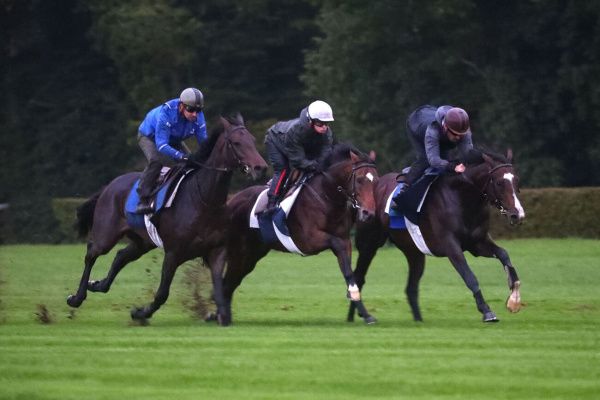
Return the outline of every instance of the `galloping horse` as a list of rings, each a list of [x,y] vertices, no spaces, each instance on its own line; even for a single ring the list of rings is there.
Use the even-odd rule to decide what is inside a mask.
[[[152,218],[163,243],[165,253],[162,268],[161,282],[153,302],[145,307],[132,310],[131,315],[134,319],[148,319],[168,298],[170,286],[176,270],[185,261],[198,257],[210,261],[213,249],[219,246],[226,239],[227,227],[221,222],[226,219],[224,207],[234,169],[239,169],[256,179],[266,171],[267,165],[256,149],[254,136],[246,129],[241,114],[234,117],[221,118],[222,129],[215,131],[192,158],[198,168],[180,184],[178,193],[172,206],[164,209]],[[126,265],[156,247],[144,228],[133,228],[128,225],[124,210],[127,197],[134,183],[139,177],[140,173],[128,173],[117,178],[78,209],[78,222],[80,234],[84,235],[91,231],[88,242],[84,268],[77,293],[68,297],[67,302],[71,307],[79,307],[86,297],[88,290],[94,292],[107,292],[120,270]],[[117,252],[107,276],[99,281],[89,281],[91,270],[98,256],[108,253],[124,235],[132,242]]]
[[[512,166],[512,151],[508,150],[506,157],[474,151],[470,153],[466,171],[462,174],[440,176],[430,187],[419,218],[419,226],[424,240],[434,256],[447,257],[473,294],[478,309],[483,315],[483,322],[499,321],[484,299],[477,280],[467,263],[463,252],[468,251],[475,256],[494,257],[500,260],[508,276],[508,285],[511,292],[506,305],[510,312],[518,312],[521,306],[519,289],[520,281],[506,251],[494,243],[489,234],[489,214],[488,203],[498,208],[502,214],[507,216],[511,224],[520,223],[526,215],[518,198],[518,178]],[[362,289],[369,266],[377,251],[388,239],[403,252],[408,262],[408,279],[406,294],[415,321],[422,321],[418,300],[419,283],[425,268],[425,256],[417,247],[406,229],[389,229],[389,216],[385,209],[387,201],[396,186],[397,173],[390,173],[382,177],[376,184],[375,195],[377,206],[377,217],[369,223],[358,224],[355,241],[359,254],[354,275],[358,285]],[[347,321],[353,321],[356,307],[351,303]]]
[[[322,173],[314,175],[300,192],[287,218],[287,226],[296,245],[306,255],[315,255],[326,249],[331,249],[337,258],[339,267],[348,287],[347,294],[361,311],[366,323],[375,322],[363,306],[352,272],[350,231],[355,219],[366,221],[374,216],[375,206],[373,195],[373,186],[379,177],[372,157],[365,155],[347,145],[337,144],[334,148],[328,160],[329,167]],[[271,250],[288,251],[280,243],[266,244],[262,241],[258,229],[249,228],[249,218],[256,200],[260,193],[264,190],[264,186],[254,186],[237,193],[227,204],[231,220],[231,228],[226,249],[222,249],[225,257],[220,262],[227,261],[227,268],[222,285],[223,289],[222,298],[215,296],[219,323],[227,326],[231,321],[231,302],[234,291],[240,284],[243,278],[255,268],[257,262]],[[212,266],[219,271],[223,269],[222,264]],[[216,284],[215,292],[221,295]]]

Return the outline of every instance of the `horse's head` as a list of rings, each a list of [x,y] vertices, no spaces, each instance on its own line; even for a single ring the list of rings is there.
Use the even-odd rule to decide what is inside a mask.
[[[209,159],[221,168],[231,170],[239,168],[243,173],[248,174],[255,180],[263,176],[267,169],[267,165],[265,161],[256,149],[255,138],[247,129],[244,124],[242,116],[239,113],[232,117],[227,118],[221,117],[221,123],[223,126],[223,131],[217,139],[213,150]]]
[[[517,196],[518,190],[518,177],[515,172],[512,163],[512,150],[507,150],[506,162],[497,160],[482,152],[482,157],[489,169],[486,183],[483,191],[492,204],[498,208],[502,213],[508,217],[511,224],[520,224],[525,217],[525,212]]]
[[[351,206],[357,210],[357,219],[361,222],[365,222],[374,217],[376,209],[376,204],[374,196],[374,185],[378,178],[378,173],[374,162],[375,156],[373,152],[368,156],[346,145],[337,145],[334,151],[334,158],[336,153],[343,155],[345,159],[341,161],[334,161],[327,171],[334,179],[338,183],[337,190],[345,195]]]

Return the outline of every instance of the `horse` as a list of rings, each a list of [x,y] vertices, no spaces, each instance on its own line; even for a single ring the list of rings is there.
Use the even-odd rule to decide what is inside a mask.
[[[290,234],[300,251],[305,255],[315,255],[329,248],[337,258],[339,267],[348,288],[347,295],[360,310],[367,324],[376,321],[370,316],[363,304],[352,272],[350,231],[356,219],[366,221],[374,217],[375,201],[373,197],[373,187],[379,177],[374,162],[374,153],[367,155],[347,144],[336,144],[330,154],[325,171],[314,175],[304,184],[287,218],[287,224]],[[231,324],[231,304],[233,293],[243,279],[270,250],[288,251],[279,243],[264,244],[258,229],[249,228],[249,218],[256,200],[265,187],[261,186],[252,186],[234,195],[227,204],[231,227],[226,246],[221,249],[221,265],[212,265],[218,271],[223,271],[225,261],[227,266],[222,282],[218,282],[215,288],[222,287],[222,293],[215,289],[222,298],[216,298],[218,323],[225,326]]]
[[[431,184],[419,218],[419,225],[423,239],[434,256],[448,258],[474,296],[477,308],[481,314],[484,322],[497,322],[498,318],[485,301],[476,277],[468,265],[463,252],[468,251],[475,256],[494,257],[500,260],[507,275],[510,294],[505,305],[510,312],[517,312],[521,309],[520,281],[506,250],[495,244],[489,233],[489,203],[499,209],[508,219],[511,224],[519,224],[526,216],[518,197],[518,178],[512,164],[512,150],[508,149],[506,157],[473,150],[468,157],[467,169],[463,174],[441,175]],[[359,254],[354,272],[358,287],[362,290],[369,267],[378,250],[388,239],[403,252],[408,262],[408,280],[405,290],[414,321],[423,321],[418,302],[419,282],[424,272],[425,256],[417,247],[406,229],[389,229],[389,215],[386,211],[386,204],[397,183],[397,173],[389,173],[380,178],[375,187],[375,197],[377,206],[376,217],[371,222],[357,225],[355,245]],[[353,322],[356,309],[354,304],[350,304],[347,320]]]
[[[226,219],[225,205],[233,172],[238,169],[256,179],[262,177],[268,166],[256,149],[254,136],[248,131],[240,114],[220,119],[220,125],[192,156],[190,164],[195,166],[195,170],[182,181],[172,206],[162,210],[151,218],[163,242],[164,254],[160,284],[153,301],[149,305],[132,309],[131,317],[136,320],[144,320],[151,317],[168,298],[171,283],[177,268],[185,261],[199,257],[210,263],[212,250],[225,241],[228,227],[221,222]],[[137,171],[118,176],[103,189],[86,201],[78,210],[78,224],[80,236],[89,233],[84,268],[76,295],[68,295],[67,302],[70,307],[79,307],[86,298],[87,292],[108,292],[117,274],[129,263],[156,247],[145,228],[132,228],[128,223],[125,214],[125,202],[132,187],[140,175]],[[126,247],[118,251],[106,277],[98,281],[89,281],[91,270],[97,258],[109,252],[125,236],[131,241]]]

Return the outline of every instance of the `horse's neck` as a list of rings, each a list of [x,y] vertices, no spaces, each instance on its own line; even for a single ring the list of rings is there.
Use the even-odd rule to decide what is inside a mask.
[[[214,206],[223,206],[226,202],[232,177],[232,172],[217,169],[213,169],[207,166],[196,173],[190,181],[193,195],[201,200],[195,203],[199,206],[203,205]]]
[[[475,204],[479,199],[483,202],[483,193],[488,177],[488,167],[484,164],[470,167],[467,167],[464,173],[450,176],[444,177],[444,182],[449,189],[454,191],[468,203]]]

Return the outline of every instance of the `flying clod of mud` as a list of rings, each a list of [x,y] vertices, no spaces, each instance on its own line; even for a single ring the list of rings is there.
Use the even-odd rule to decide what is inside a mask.
[[[53,318],[45,304],[38,304],[37,307],[37,311],[35,314],[38,321],[39,322],[43,324],[49,324],[54,323]]]

